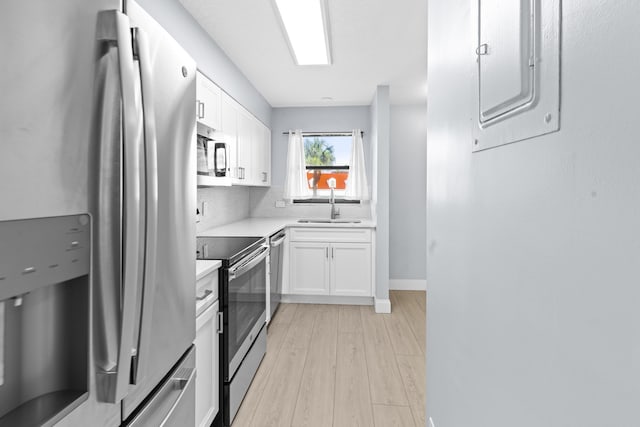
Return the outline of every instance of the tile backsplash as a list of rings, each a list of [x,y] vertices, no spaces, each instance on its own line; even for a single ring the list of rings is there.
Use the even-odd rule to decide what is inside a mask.
[[[330,206],[327,204],[286,204],[284,208],[279,208],[275,207],[276,201],[282,200],[282,196],[284,190],[282,186],[273,186],[266,188],[255,187],[250,189],[250,217],[283,217],[308,218],[329,217],[330,213]],[[359,205],[339,204],[337,206],[340,212],[340,218],[351,218],[370,219],[371,215],[370,208],[368,203],[357,204]]]
[[[234,186],[230,187],[202,187],[197,189],[197,206],[201,211],[203,202],[208,204],[196,227],[197,234],[208,229],[241,220],[250,217],[281,217],[308,218],[329,217],[330,209],[329,204],[286,204],[284,208],[275,207],[276,201],[282,200],[283,186],[274,186],[266,188],[254,187]],[[366,203],[357,205],[349,205],[341,204],[337,205],[340,212],[340,218],[350,218],[371,219],[370,205]]]
[[[200,222],[196,224],[196,232],[199,233],[210,228],[241,220],[249,217],[250,211],[250,187],[202,187],[197,189],[197,207],[202,210],[202,203],[207,201],[207,208],[202,216],[200,216]]]

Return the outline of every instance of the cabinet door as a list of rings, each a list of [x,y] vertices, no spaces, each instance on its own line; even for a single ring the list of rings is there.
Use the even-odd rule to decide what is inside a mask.
[[[265,186],[269,186],[271,182],[271,133],[270,129],[260,122],[259,131],[260,136],[259,141],[260,145],[259,149],[260,153],[258,173],[258,185]]]
[[[221,93],[221,129],[224,139],[228,144],[228,173],[234,183],[236,182],[238,177],[237,164],[237,141],[238,131],[237,118],[238,114],[237,109],[237,103],[229,96],[225,93]]]
[[[302,294],[325,295],[329,295],[329,251],[330,249],[328,244],[318,243],[292,242],[290,246],[290,268],[289,289],[292,294]]]
[[[262,124],[254,117],[252,117],[251,124],[251,176],[250,185],[262,185],[262,165],[264,156],[262,140],[263,137],[262,132]]]
[[[212,129],[216,130],[220,130],[221,89],[202,74],[198,72],[196,80],[196,87],[197,107],[196,111],[197,121]]]
[[[196,418],[196,422],[195,427],[202,427],[209,426],[218,412],[219,408],[219,339],[217,324],[219,307],[219,302],[217,301],[200,315],[196,320],[196,337],[195,341],[196,353],[196,400],[195,404]]]
[[[256,118],[253,118],[253,123],[252,156],[251,185],[260,186],[266,186],[270,185],[270,165],[271,161],[270,156],[270,130]]]
[[[331,292],[333,295],[358,296],[371,296],[372,292],[371,271],[372,267],[371,260],[371,244],[347,243],[333,243],[330,248],[331,266]]]
[[[236,153],[237,157],[237,169],[238,177],[237,182],[242,185],[249,185],[251,180],[251,149],[253,138],[253,118],[244,110],[238,110],[237,133],[237,149]]]

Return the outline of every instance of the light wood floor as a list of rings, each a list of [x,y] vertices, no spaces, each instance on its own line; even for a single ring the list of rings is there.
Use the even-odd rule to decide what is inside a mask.
[[[281,304],[269,327],[267,352],[233,423],[233,427],[358,427],[425,426],[425,304],[425,292],[409,291],[391,291],[392,314],[376,314],[371,306],[350,306],[295,304]]]

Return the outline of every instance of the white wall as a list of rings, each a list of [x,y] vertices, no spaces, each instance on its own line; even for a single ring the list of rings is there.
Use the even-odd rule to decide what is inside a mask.
[[[376,288],[376,311],[386,311],[390,310],[389,295],[389,179],[390,131],[390,119],[389,86],[377,86],[370,109],[372,134],[371,147],[372,169],[372,196],[371,205],[372,217],[376,222],[375,274]]]
[[[320,217],[329,216],[329,205],[289,205],[285,208],[275,208],[275,201],[282,199],[286,168],[288,141],[288,136],[282,133],[297,129],[322,132],[333,131],[348,131],[358,128],[364,131],[363,145],[365,152],[365,160],[368,177],[371,177],[371,165],[369,156],[370,134],[370,121],[369,108],[365,106],[355,106],[351,107],[312,107],[274,108],[272,114],[272,165],[272,185],[270,189],[256,188],[251,189],[251,216]],[[370,211],[368,204],[354,205],[341,205],[338,206],[342,217],[370,218]]]
[[[491,426],[495,427],[638,426],[637,406],[640,399],[640,282],[640,147],[638,136],[640,77],[640,3],[636,1],[570,0],[562,1],[561,131],[552,134],[473,154],[470,149],[471,84],[475,64],[473,23],[468,0],[430,1],[429,6],[429,66],[427,174],[427,296],[427,410],[437,427]]]
[[[226,92],[269,127],[271,122],[271,106],[220,48],[216,43],[177,0],[135,0],[171,34],[196,61],[199,69]]]
[[[426,104],[422,105],[392,105],[390,112],[389,192],[389,273],[391,285],[404,286],[418,285],[423,286],[426,279],[426,169],[425,165],[426,147]]]

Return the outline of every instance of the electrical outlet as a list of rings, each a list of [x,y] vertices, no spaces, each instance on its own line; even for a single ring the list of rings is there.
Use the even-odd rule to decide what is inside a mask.
[[[285,208],[286,206],[286,204],[284,200],[276,200],[275,205],[276,208]]]
[[[433,417],[429,417],[429,427],[435,427],[435,424],[432,418]]]

